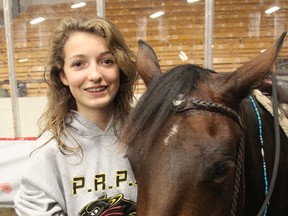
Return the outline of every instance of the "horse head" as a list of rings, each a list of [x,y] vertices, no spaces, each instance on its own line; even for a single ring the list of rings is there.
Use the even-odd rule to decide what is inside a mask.
[[[240,173],[243,168],[241,159],[239,143],[241,143],[245,129],[241,121],[240,106],[241,101],[269,75],[274,62],[277,56],[286,33],[283,33],[274,46],[254,58],[232,73],[220,73],[191,64],[179,65],[162,74],[155,52],[145,41],[139,41],[139,49],[137,57],[137,70],[148,87],[124,126],[122,138],[128,145],[128,156],[138,184],[138,190],[137,211],[139,216],[162,215],[168,216],[177,215],[191,215],[195,216],[206,215],[217,215],[240,214],[244,198],[244,189],[243,178]]]

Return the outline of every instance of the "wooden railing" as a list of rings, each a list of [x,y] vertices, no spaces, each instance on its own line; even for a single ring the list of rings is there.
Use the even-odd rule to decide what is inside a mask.
[[[188,63],[204,66],[204,15],[204,1],[192,4],[181,1],[168,0],[162,1],[153,1],[111,0],[106,2],[106,15],[119,27],[132,50],[137,52],[137,40],[141,38],[146,41],[155,49],[163,71],[179,64]],[[247,1],[229,0],[215,1],[214,28],[213,69],[220,72],[231,72],[253,57],[271,46],[282,32],[288,28],[288,0],[279,0],[280,10],[274,14],[266,15],[263,11],[275,1],[270,0],[260,5],[256,0]],[[96,6],[94,1],[88,1],[86,7],[78,9],[71,9],[69,4],[45,5],[31,5],[25,12],[21,12],[18,17],[13,19],[13,31],[15,54],[15,70],[18,83],[25,83],[27,90],[27,96],[42,96],[46,94],[46,84],[41,82],[47,59],[47,51],[51,32],[58,21],[65,16],[74,16],[78,13],[96,16]],[[9,78],[4,27],[0,27],[0,40],[0,88],[11,90],[7,82]],[[146,88],[140,77],[135,85],[136,93],[143,93]],[[30,20],[41,15],[46,18],[45,22],[33,26],[29,24]],[[288,58],[288,38],[286,40],[279,58]],[[158,10],[162,10],[166,13],[158,19],[150,19],[149,15]],[[180,51],[184,51],[188,58],[184,63],[178,56]]]

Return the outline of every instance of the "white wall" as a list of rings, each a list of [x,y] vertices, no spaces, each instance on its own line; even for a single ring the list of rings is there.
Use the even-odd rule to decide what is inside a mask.
[[[37,137],[38,133],[38,129],[37,122],[39,118],[44,110],[47,101],[46,97],[20,97],[18,99],[19,107],[20,123],[21,137]],[[12,105],[11,98],[0,98],[0,138],[14,138],[14,131],[13,120]]]
[[[18,99],[19,107],[20,123],[21,137],[38,137],[38,129],[37,122],[44,110],[47,102],[47,97],[19,97]],[[14,135],[13,122],[12,103],[11,98],[0,98],[0,138],[15,138]],[[135,94],[134,106],[141,95]]]
[[[1,141],[0,139],[0,168],[1,172],[0,177],[0,208],[5,207],[9,208],[13,208],[14,202],[13,202],[15,194],[19,190],[20,184],[21,175],[24,168],[29,158],[29,155],[34,145],[33,146],[34,141],[22,140],[21,141],[17,140],[9,140]]]

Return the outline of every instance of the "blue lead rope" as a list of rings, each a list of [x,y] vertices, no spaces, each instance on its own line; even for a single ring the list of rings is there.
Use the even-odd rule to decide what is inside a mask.
[[[255,101],[252,96],[249,96],[250,100],[252,103],[255,113],[257,117],[259,133],[259,137],[261,145],[261,153],[262,157],[263,173],[264,177],[265,191],[265,196],[267,196],[269,187],[267,175],[266,163],[264,149],[264,142],[263,138],[262,123],[261,117],[260,115],[257,107]],[[268,205],[267,207],[266,205],[264,212],[263,211],[263,216],[266,216],[267,212]]]

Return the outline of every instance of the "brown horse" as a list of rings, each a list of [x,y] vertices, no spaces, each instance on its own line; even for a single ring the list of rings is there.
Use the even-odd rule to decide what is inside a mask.
[[[157,58],[152,48],[143,41],[139,41],[139,50],[137,60],[137,70],[148,87],[124,126],[122,138],[128,145],[128,156],[135,174],[138,186],[138,195],[137,206],[138,216],[176,216],[191,215],[196,216],[257,215],[269,189],[273,168],[275,153],[275,141],[273,118],[257,101],[255,96],[247,97],[270,73],[286,33],[283,33],[276,44],[268,50],[253,59],[232,73],[219,73],[191,64],[177,66],[162,74]],[[288,139],[280,127],[281,152],[276,183],[269,203],[265,208],[264,214],[276,216],[288,214]]]

